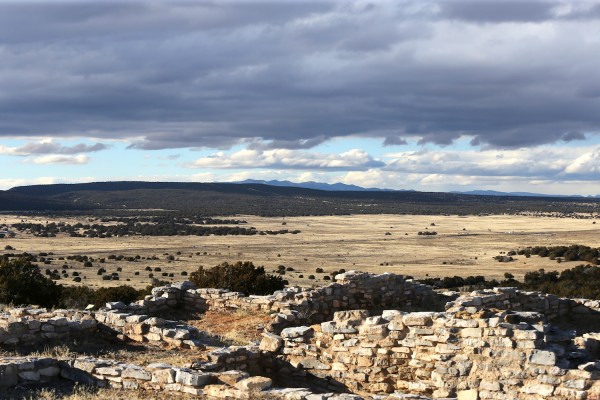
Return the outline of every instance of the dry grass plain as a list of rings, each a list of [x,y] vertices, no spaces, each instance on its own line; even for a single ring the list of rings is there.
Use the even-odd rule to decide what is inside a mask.
[[[484,275],[489,278],[501,278],[506,271],[519,278],[529,271],[540,269],[561,270],[573,267],[581,262],[556,262],[546,258],[517,256],[515,262],[499,263],[492,258],[501,252],[536,245],[550,246],[576,244],[600,247],[600,225],[588,219],[502,215],[478,216],[367,215],[267,218],[252,216],[239,216],[258,230],[299,229],[300,234],[239,236],[199,236],[84,238],[73,238],[66,236],[43,238],[25,234],[9,239],[0,239],[1,248],[9,244],[19,252],[52,252],[54,260],[42,268],[59,269],[65,263],[69,265],[68,274],[77,271],[87,278],[80,283],[92,287],[126,284],[142,288],[152,281],[144,267],[161,268],[161,272],[153,272],[155,278],[170,281],[183,280],[182,271],[192,272],[200,266],[211,267],[225,261],[249,260],[271,271],[282,265],[295,269],[285,275],[291,284],[300,285],[324,284],[323,278],[327,273],[344,268],[380,273],[391,272],[419,277]],[[136,262],[107,260],[104,264],[94,263],[93,268],[84,268],[82,263],[74,261],[60,261],[56,258],[77,254],[92,256],[96,259],[116,255],[148,257],[157,256],[159,260],[140,259]],[[109,274],[121,267],[120,281],[104,281],[95,273],[101,265]],[[33,218],[28,217],[3,215],[0,219],[0,225]],[[418,236],[418,231],[437,231],[436,236]],[[64,284],[75,284],[70,277],[59,281]],[[168,262],[166,253],[175,256],[175,261]],[[174,278],[162,277],[162,273],[174,273]],[[324,268],[325,274],[316,273],[315,268]],[[38,220],[43,223],[50,220],[44,217]],[[312,274],[318,279],[312,280],[306,279]],[[69,223],[78,221],[70,218]]]

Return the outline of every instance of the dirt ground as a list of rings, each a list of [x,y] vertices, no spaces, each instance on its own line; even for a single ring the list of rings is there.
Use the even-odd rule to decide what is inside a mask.
[[[529,271],[540,269],[561,270],[573,267],[581,262],[556,262],[546,258],[517,256],[512,263],[499,263],[492,258],[505,251],[536,245],[550,246],[576,244],[600,247],[600,223],[587,219],[503,215],[483,216],[355,215],[349,216],[266,218],[251,216],[238,216],[259,230],[298,229],[300,234],[239,236],[202,236],[83,238],[72,238],[65,236],[42,238],[24,234],[8,239],[0,239],[0,248],[10,245],[18,252],[53,252],[54,261],[41,267],[61,270],[65,262],[70,277],[59,281],[63,284],[73,284],[71,274],[76,271],[86,278],[80,283],[92,287],[127,284],[142,288],[151,282],[150,273],[160,280],[179,281],[186,278],[181,273],[195,271],[200,265],[211,267],[225,261],[251,261],[258,265],[264,265],[269,273],[281,265],[294,269],[284,274],[291,284],[300,285],[324,284],[324,277],[342,268],[382,273],[391,272],[419,277],[484,275],[489,278],[501,278],[506,271],[519,278]],[[102,264],[95,261],[92,268],[84,268],[82,263],[74,261],[62,261],[57,258],[76,254],[92,256],[97,259],[111,255],[141,256],[136,262],[107,260]],[[102,266],[109,274],[122,267],[119,281],[104,281],[95,273]],[[32,218],[28,217],[2,215],[0,225]],[[430,236],[418,235],[419,231],[436,231],[437,235]],[[158,268],[162,271],[145,271],[146,267]],[[325,273],[315,273],[316,268],[322,268]],[[167,260],[168,255],[176,256],[174,261]],[[155,255],[159,260],[143,259]],[[309,280],[308,275],[315,275],[315,280]],[[41,217],[40,222],[51,221]],[[171,273],[175,276],[161,276]]]

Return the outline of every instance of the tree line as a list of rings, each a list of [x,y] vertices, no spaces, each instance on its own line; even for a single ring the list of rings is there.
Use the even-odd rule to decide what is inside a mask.
[[[21,232],[28,232],[41,237],[54,237],[60,233],[66,234],[72,237],[88,237],[107,238],[115,236],[189,236],[206,236],[213,235],[217,236],[236,235],[262,235],[297,234],[301,231],[284,229],[278,230],[258,230],[254,227],[228,226],[206,226],[175,222],[171,221],[163,223],[136,223],[130,220],[129,222],[112,225],[98,224],[84,224],[80,223],[72,224],[54,222],[45,224],[24,222],[12,224],[13,228]]]

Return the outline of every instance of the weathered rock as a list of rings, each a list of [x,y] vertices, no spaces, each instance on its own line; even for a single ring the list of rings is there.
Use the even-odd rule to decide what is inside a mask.
[[[16,365],[12,364],[0,364],[0,387],[7,387],[16,386],[18,379],[18,369]]]
[[[278,352],[280,348],[281,348],[283,344],[283,340],[280,336],[270,333],[262,333],[262,339],[260,345],[260,350],[274,352]]]
[[[258,376],[251,377],[238,381],[235,385],[235,387],[241,390],[248,391],[262,391],[267,389],[272,386],[272,380],[269,378]]]
[[[299,327],[293,327],[282,330],[281,335],[282,338],[291,339],[305,336],[312,333],[313,329],[310,327],[305,326],[301,326]]]

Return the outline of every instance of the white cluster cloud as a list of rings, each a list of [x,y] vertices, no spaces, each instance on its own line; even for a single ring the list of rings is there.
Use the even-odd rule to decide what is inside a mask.
[[[446,180],[448,176],[456,177],[454,181],[458,185],[467,184],[472,180],[465,177],[489,177],[489,179],[502,179],[508,177],[534,179],[566,179],[573,175],[582,180],[597,180],[600,176],[600,148],[542,146],[537,148],[466,150],[447,149],[411,151],[388,153],[380,159],[376,159],[364,150],[356,149],[338,154],[328,154],[286,149],[262,150],[244,149],[233,153],[219,152],[199,159],[188,166],[194,168],[233,169],[300,170],[306,170],[305,180],[310,180],[314,170],[350,171],[347,176],[363,180],[371,186],[389,181],[382,180],[382,173],[394,173],[411,174],[427,177],[421,181],[425,183]],[[250,171],[248,175],[257,173]]]
[[[574,160],[566,167],[565,172],[569,174],[585,175],[589,175],[596,176],[597,179],[600,179],[600,148],[595,149],[595,150],[583,153]]]
[[[566,147],[564,148],[543,146],[534,148],[524,148],[512,150],[504,150],[490,149],[478,151],[472,150],[460,150],[412,151],[387,154],[388,161],[384,169],[412,173],[446,175],[512,176],[536,177],[541,176],[556,176],[561,174],[568,173],[568,168],[587,149]]]
[[[30,141],[21,146],[13,147],[0,145],[0,155],[8,155],[25,157],[22,161],[37,164],[86,164],[90,161],[90,157],[81,153],[90,153],[104,150],[109,147],[102,143],[96,143],[92,145],[88,145],[81,143],[71,146],[66,146],[56,143],[51,139],[45,139],[38,141]]]
[[[73,156],[67,155],[55,155],[47,155],[36,157],[30,159],[25,159],[35,164],[75,164],[73,165],[87,164],[91,158],[85,155],[77,155]]]
[[[219,152],[207,157],[201,158],[192,163],[191,166],[197,168],[240,169],[252,168],[289,169],[310,169],[349,170],[362,170],[370,168],[384,166],[383,162],[373,159],[365,150],[355,149],[338,154],[327,154],[296,150],[283,149],[261,150],[244,149],[231,154]]]

